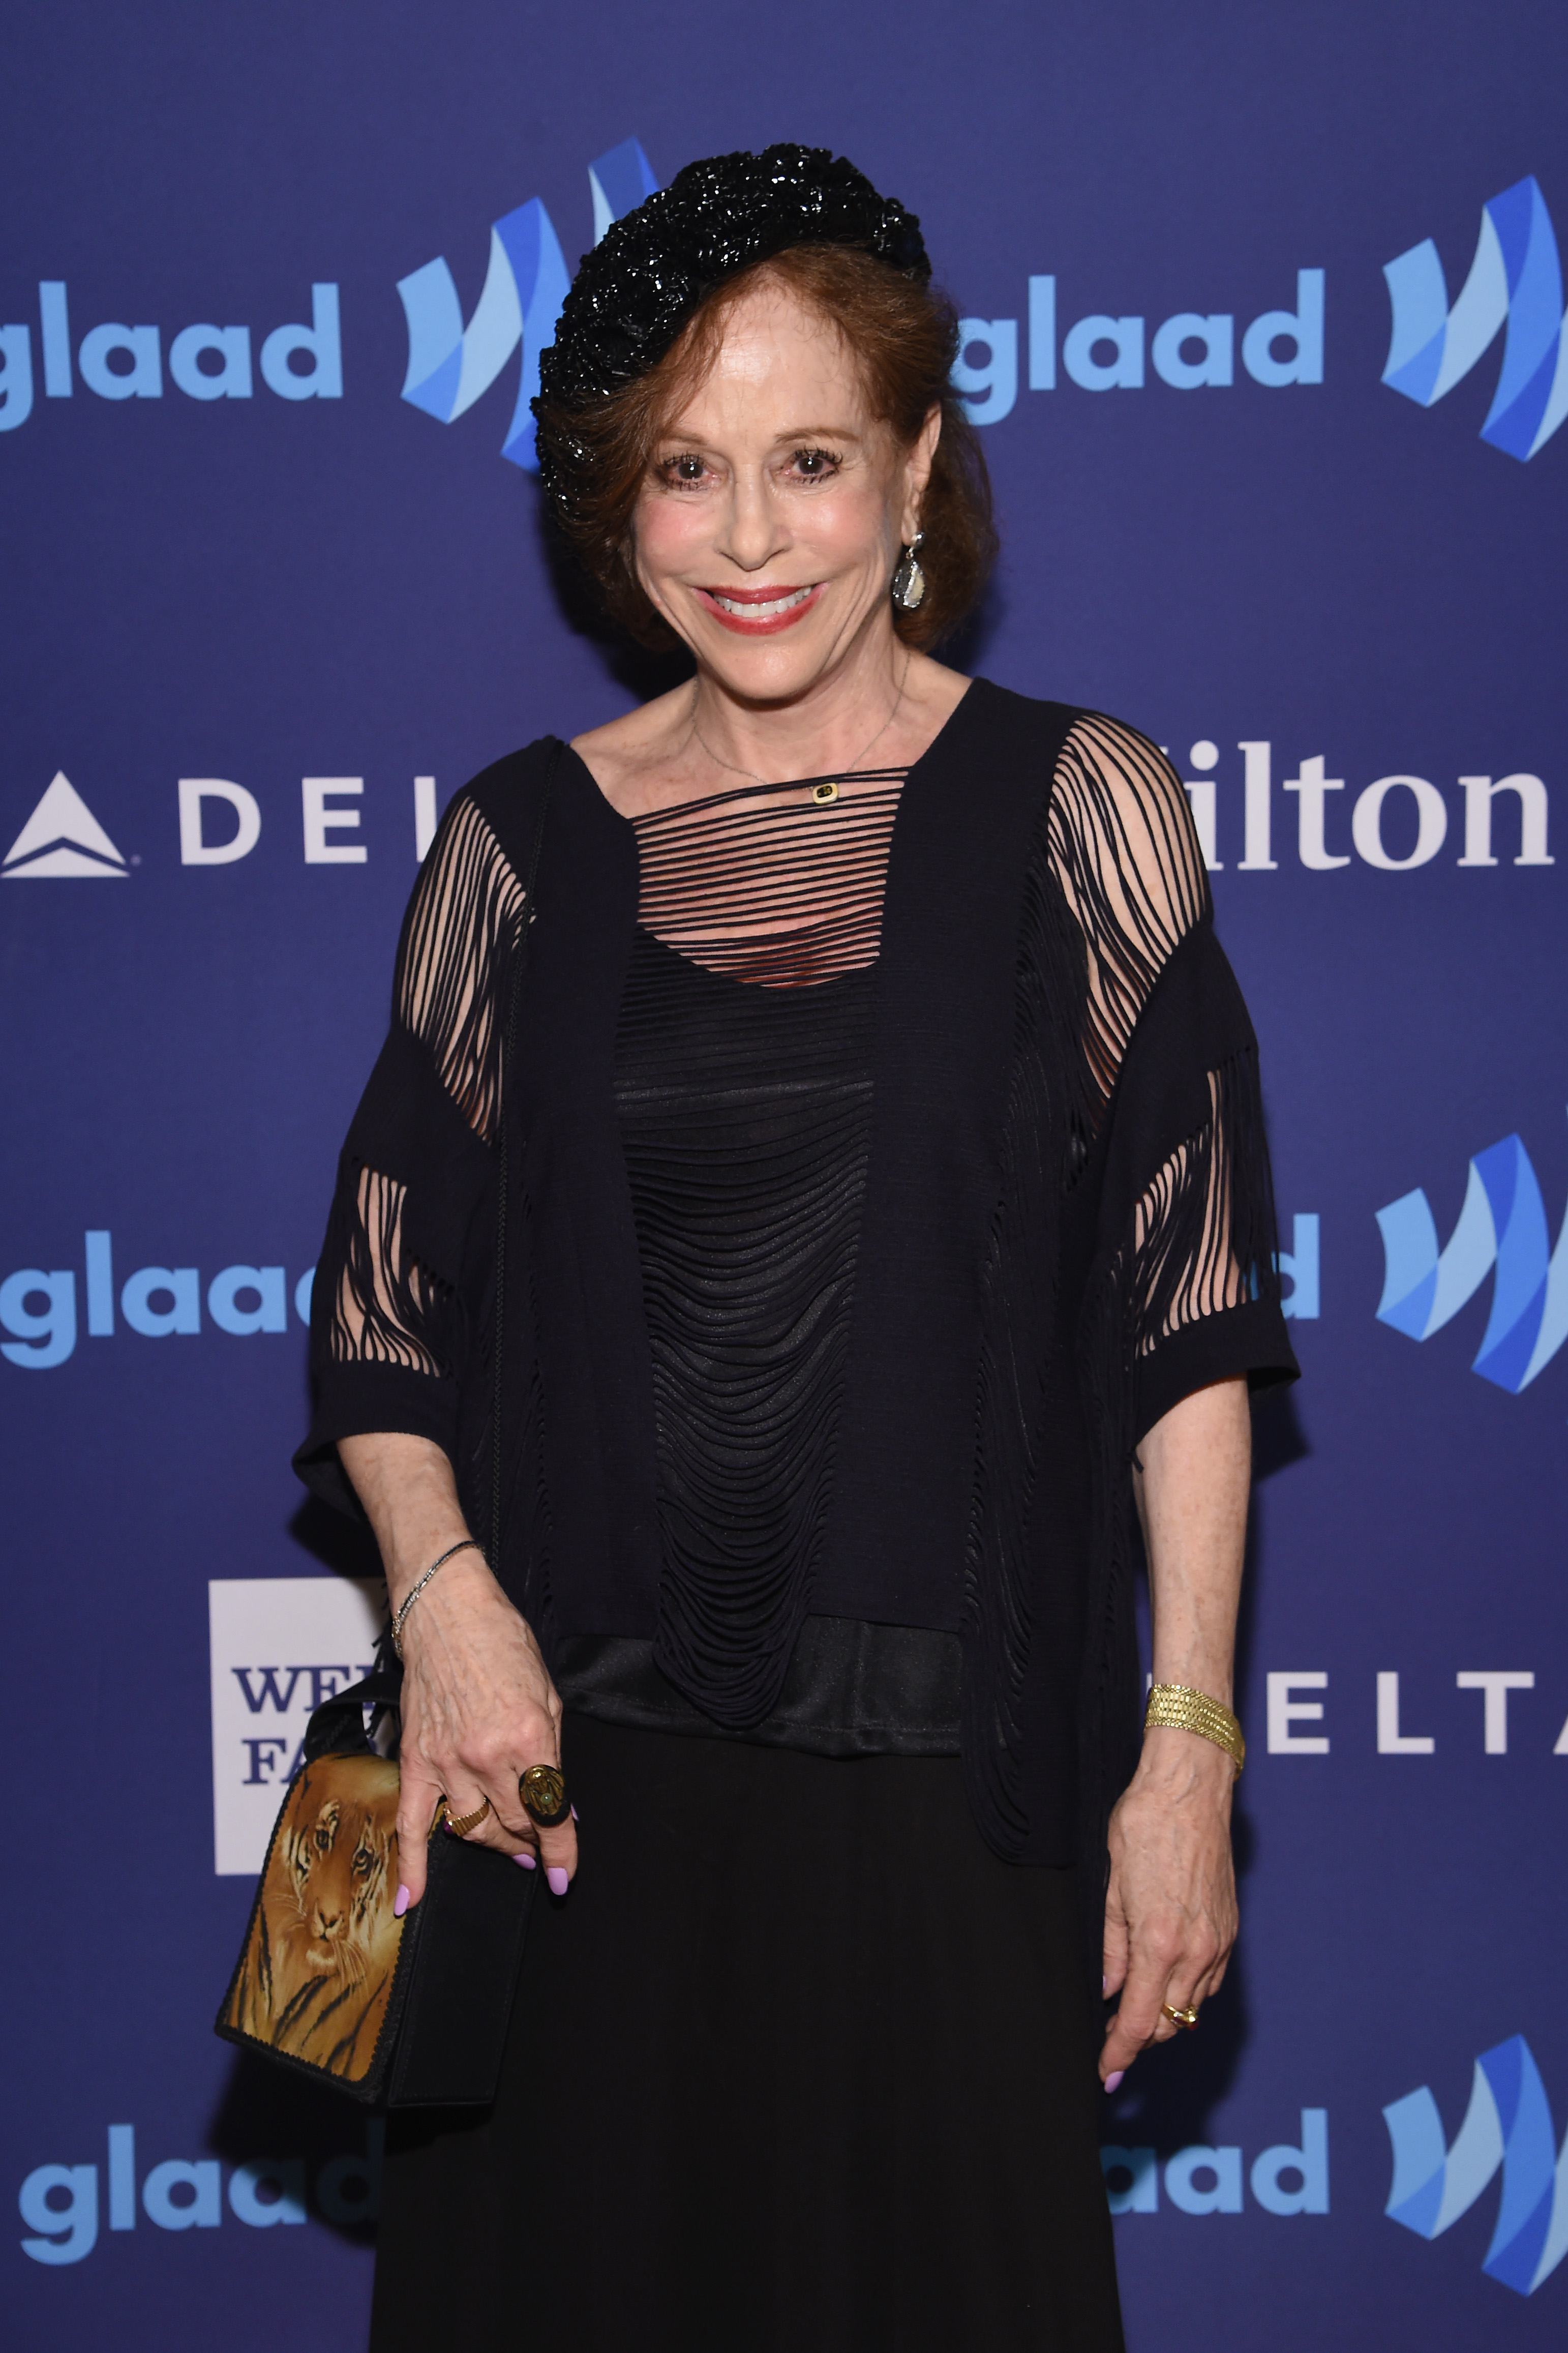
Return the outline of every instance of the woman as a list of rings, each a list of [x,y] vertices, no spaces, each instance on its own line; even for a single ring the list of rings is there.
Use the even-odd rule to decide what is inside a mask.
[[[1294,1370],[1278,1305],[1253,1036],[1220,951],[1183,789],[1153,746],[1122,724],[965,680],[928,652],[972,605],[992,548],[983,460],[948,381],[956,340],[912,217],[826,152],[779,148],[691,165],[585,259],[541,371],[541,473],[566,537],[623,624],[692,655],[690,681],[611,724],[503,759],[454,801],[419,880],[400,944],[393,1029],[349,1135],[315,1297],[320,1413],[300,1465],[321,1492],[357,1495],[378,1537],[404,1651],[400,1902],[421,1899],[425,1831],[441,1793],[469,1836],[545,1869],[495,2108],[391,2125],[373,2344],[532,2347],[1114,2348],[1121,2341],[1093,2085],[1190,2021],[1222,1979],[1236,1926],[1227,1819],[1239,1745],[1227,1704],[1248,1474],[1247,1385]],[[1151,1563],[1157,1694],[1139,1757],[1127,1525],[1136,1500]],[[549,1782],[530,1814],[520,1776],[563,1765],[582,1823]],[[1116,2010],[1099,2032],[1079,1911]]]

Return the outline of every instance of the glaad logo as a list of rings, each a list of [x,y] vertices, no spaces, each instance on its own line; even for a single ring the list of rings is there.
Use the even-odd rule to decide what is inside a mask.
[[[1276,2216],[1324,2215],[1330,2211],[1328,2110],[1308,2107],[1300,2111],[1300,2144],[1281,2144],[1264,2149],[1254,2160],[1248,2176],[1255,2202]],[[1194,2145],[1176,2152],[1164,2164],[1164,2187],[1170,2204],[1192,2216],[1243,2212],[1244,2153],[1240,2147]],[[1160,2211],[1160,2171],[1154,2147],[1105,2145],[1100,2154],[1112,2214],[1151,2214]]]
[[[1501,374],[1480,438],[1522,461],[1533,457],[1568,416],[1568,330],[1557,244],[1543,196],[1534,175],[1528,175],[1484,205],[1478,248],[1466,283],[1450,311],[1442,261],[1431,238],[1411,248],[1384,267],[1393,313],[1390,347],[1382,382],[1426,407],[1431,407],[1471,371],[1508,321]]]
[[[76,1270],[24,1267],[0,1280],[0,1327],[12,1336],[0,1344],[0,1356],[22,1369],[54,1369],[72,1357],[78,1340],[78,1293]],[[199,1335],[203,1331],[201,1276],[198,1268],[148,1265],[132,1273],[119,1291],[120,1314],[130,1330],[148,1339]],[[284,1266],[236,1263],[220,1270],[206,1286],[206,1315],[220,1331],[237,1337],[288,1333],[288,1276]],[[88,1229],[83,1238],[87,1332],[89,1338],[114,1338],[117,1327],[112,1230]],[[314,1268],[298,1276],[291,1292],[299,1324],[309,1327]]]
[[[1501,2167],[1504,2180],[1497,2224],[1482,2266],[1485,2274],[1523,2295],[1532,2294],[1568,2254],[1568,2139],[1556,2154],[1551,2113],[1538,2068],[1525,2039],[1517,2035],[1486,2052],[1476,2061],[1470,2103],[1453,2147],[1447,2147],[1438,2108],[1426,2085],[1383,2109],[1392,2143],[1394,2172],[1385,2214],[1428,2241],[1436,2238],[1470,2209]]]
[[[134,2124],[110,2123],[106,2133],[107,2223],[110,2232],[133,2232],[138,2226],[138,2174],[142,2215],[163,2232],[218,2228],[223,2223],[224,2166],[216,2158],[167,2158],[143,2169],[138,2163]],[[18,2242],[30,2260],[51,2268],[74,2264],[93,2253],[100,2232],[100,2167],[91,2163],[37,2165],[24,2178],[18,2191],[19,2216],[30,2233]],[[235,2220],[254,2229],[301,2224],[308,2221],[306,2163],[302,2158],[254,2158],[229,2169],[226,2202]],[[311,2188],[314,2206],[328,2222],[342,2227],[376,2220],[385,2131],[382,2118],[368,2121],[363,2149],[331,2157],[317,2171]]]
[[[1325,271],[1319,268],[1296,271],[1296,309],[1268,311],[1251,321],[1240,338],[1241,364],[1253,382],[1268,388],[1322,385],[1324,378]],[[1142,389],[1145,385],[1145,316],[1095,313],[1078,319],[1059,339],[1060,369],[1073,385],[1087,392]],[[997,424],[1013,412],[1019,387],[1019,320],[964,318],[959,322],[960,350],[952,378],[976,426]],[[1160,381],[1180,392],[1236,385],[1236,314],[1178,313],[1162,322],[1148,341],[1148,357]],[[1028,276],[1026,381],[1030,393],[1058,390],[1058,277],[1050,273]]]
[[[489,269],[477,308],[466,328],[452,273],[444,257],[437,258],[398,281],[408,333],[408,364],[401,397],[446,424],[456,420],[487,391],[521,342],[522,358],[517,402],[500,450],[504,458],[531,471],[536,465],[531,401],[539,387],[539,353],[551,341],[571,280],[555,230],[542,201],[535,197],[492,224]],[[637,141],[631,138],[593,163],[589,171],[595,245],[613,221],[639,204],[659,185]]]
[[[128,876],[125,860],[63,772],[58,772],[6,854],[3,870],[4,879],[62,879]]]
[[[263,382],[271,393],[288,401],[342,398],[342,382],[338,284],[323,280],[311,286],[311,324],[289,323],[276,327],[261,343],[258,365]],[[164,388],[161,329],[155,324],[127,325],[110,321],[89,329],[76,349],[76,369],[87,388],[104,400],[162,398]],[[174,333],[168,349],[168,374],[181,394],[201,402],[253,397],[250,327],[196,322]],[[75,391],[68,284],[47,280],[38,283],[39,343],[45,398],[72,398]],[[26,322],[0,326],[0,433],[19,427],[32,413],[35,395],[32,330]]]
[[[1472,1370],[1516,1396],[1535,1377],[1568,1338],[1568,1214],[1549,1259],[1546,1211],[1532,1164],[1519,1134],[1511,1134],[1471,1159],[1467,1192],[1458,1223],[1446,1247],[1439,1251],[1436,1224],[1424,1189],[1418,1187],[1376,1212],[1384,1246],[1386,1273],[1376,1318],[1422,1342],[1458,1314],[1495,1267],[1490,1314]]]

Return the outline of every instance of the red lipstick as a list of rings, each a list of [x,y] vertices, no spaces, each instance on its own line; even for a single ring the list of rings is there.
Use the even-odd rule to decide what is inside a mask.
[[[754,637],[774,634],[794,625],[813,607],[820,596],[822,583],[805,586],[766,586],[755,588],[697,588],[694,593],[720,625],[735,633]],[[742,608],[763,607],[752,615]]]

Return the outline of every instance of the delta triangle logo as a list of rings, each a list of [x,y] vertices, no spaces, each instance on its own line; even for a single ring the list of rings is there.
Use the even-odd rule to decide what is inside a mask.
[[[3,879],[56,879],[127,876],[129,871],[120,852],[63,772],[58,772],[5,856]]]

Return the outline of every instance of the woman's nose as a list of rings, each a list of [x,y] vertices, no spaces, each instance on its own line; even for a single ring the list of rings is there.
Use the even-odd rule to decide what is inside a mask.
[[[742,479],[734,486],[721,543],[722,551],[744,572],[763,571],[786,542],[763,483]]]

